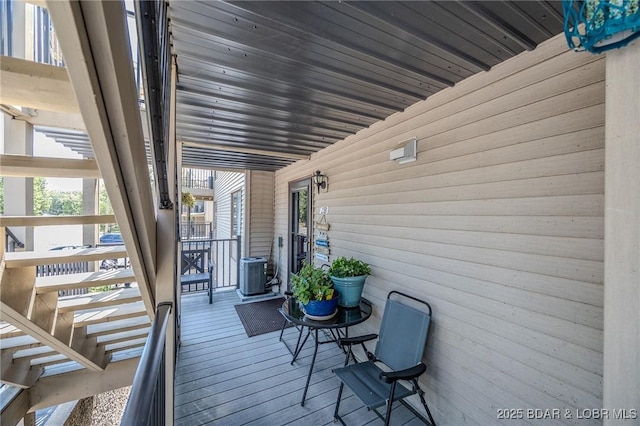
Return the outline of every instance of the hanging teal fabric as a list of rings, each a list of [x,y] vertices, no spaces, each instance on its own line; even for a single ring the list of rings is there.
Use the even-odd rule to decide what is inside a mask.
[[[594,53],[600,53],[612,49],[622,47],[640,36],[640,0],[563,0],[564,22],[564,31],[569,47],[578,51],[585,50]]]

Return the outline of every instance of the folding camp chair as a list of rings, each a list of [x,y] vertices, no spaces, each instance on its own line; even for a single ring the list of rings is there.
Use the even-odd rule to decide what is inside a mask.
[[[365,346],[365,342],[375,339],[378,335],[374,334],[357,337],[340,339],[340,344],[347,349],[345,367],[333,370],[341,381],[334,415],[334,419],[346,425],[338,413],[344,384],[370,409],[374,411],[388,426],[390,419],[393,401],[399,401],[425,423],[435,426],[435,423],[424,398],[424,393],[418,385],[418,377],[426,371],[426,365],[422,363],[431,317],[431,308],[428,303],[396,291],[391,291],[387,297],[375,354],[370,353]],[[354,360],[352,345],[362,344],[369,361],[347,365],[351,356]],[[428,416],[429,420],[402,399],[417,393]],[[386,417],[379,413],[376,408],[386,405]],[[411,387],[407,389],[399,380],[410,381]],[[386,370],[381,369],[379,363],[386,365]]]

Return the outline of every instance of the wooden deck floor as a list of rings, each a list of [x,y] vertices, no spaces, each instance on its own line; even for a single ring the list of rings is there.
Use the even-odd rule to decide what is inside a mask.
[[[198,294],[182,297],[182,341],[176,374],[175,399],[175,425],[188,425],[216,424],[223,425],[333,425],[333,414],[339,383],[330,370],[342,365],[345,357],[336,345],[328,344],[320,346],[305,405],[301,407],[300,402],[313,350],[312,342],[308,341],[295,365],[290,365],[291,356],[282,343],[278,341],[279,331],[248,338],[233,306],[239,302],[235,292],[215,293],[213,305],[209,305],[206,295]],[[347,425],[383,424],[373,412],[367,411],[349,391],[345,390],[340,412]],[[407,409],[398,404],[392,417],[392,425],[420,424]],[[293,347],[298,334],[292,327],[285,331],[285,338]]]

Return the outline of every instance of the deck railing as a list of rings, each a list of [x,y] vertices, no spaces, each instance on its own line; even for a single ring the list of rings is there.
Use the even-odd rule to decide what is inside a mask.
[[[16,248],[24,248],[24,243],[7,227],[5,230],[5,250],[8,252],[14,252]]]
[[[241,251],[241,239],[238,237],[230,239],[199,239],[183,240],[181,243],[182,250],[185,251],[205,250],[207,258],[204,260],[208,264],[209,260],[213,265],[213,278],[212,280],[214,289],[219,288],[232,288],[238,286],[238,282]],[[202,291],[207,289],[204,285],[191,288],[183,287],[183,292],[198,291]]]
[[[215,171],[205,169],[183,168],[182,171],[182,188],[199,189],[213,189],[213,185],[215,180]]]
[[[198,239],[213,239],[213,230],[214,230],[212,222],[203,222],[197,223],[193,222],[189,223],[182,222],[181,225],[181,234],[185,240]]]
[[[121,425],[166,425],[165,410],[165,348],[167,333],[168,318],[172,307],[172,303],[167,302],[158,304],[155,316],[134,377],[128,401],[121,420]]]
[[[38,265],[36,268],[36,277],[49,276],[62,275],[89,272],[89,262],[72,262],[70,263],[66,263],[43,265]],[[60,297],[65,296],[89,294],[89,288],[76,288],[74,289],[61,290],[57,293]]]

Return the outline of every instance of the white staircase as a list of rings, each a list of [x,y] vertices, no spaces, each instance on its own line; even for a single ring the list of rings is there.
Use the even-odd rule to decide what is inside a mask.
[[[4,252],[5,227],[78,225],[115,223],[114,215],[93,216],[0,217],[0,236],[3,240],[0,252],[0,382],[20,388],[31,388],[43,377],[60,376],[83,369],[99,372],[104,371],[112,361],[138,357],[146,341],[150,320],[138,287],[133,269],[129,268],[40,277],[36,277],[36,266],[78,262],[91,262],[96,264],[103,260],[128,257],[127,251],[124,245],[38,252]],[[2,156],[4,160],[10,157],[0,174],[7,176],[64,176],[65,169],[73,177],[95,177],[97,167],[88,160],[64,160],[11,156]],[[59,291],[88,288],[87,294],[59,297]]]

